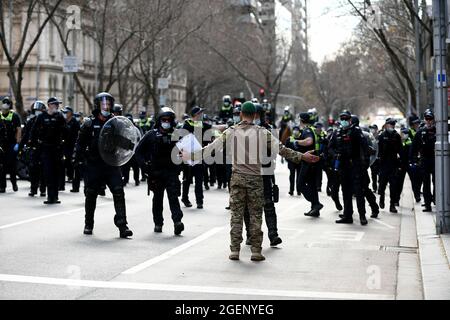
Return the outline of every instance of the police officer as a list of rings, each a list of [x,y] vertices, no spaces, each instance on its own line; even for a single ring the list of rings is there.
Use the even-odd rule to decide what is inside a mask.
[[[6,193],[6,175],[9,173],[11,184],[14,192],[18,192],[17,179],[17,154],[19,150],[19,146],[21,139],[21,121],[19,115],[12,110],[13,104],[9,97],[4,97],[2,101],[0,117],[6,129],[6,137],[1,148],[4,150],[4,168],[0,176],[0,193]]]
[[[303,194],[307,201],[311,203],[311,210],[305,214],[305,216],[318,218],[320,216],[320,212],[323,208],[323,206],[320,202],[316,182],[316,164],[302,163],[300,171],[300,181],[301,179],[300,190],[302,194]],[[299,139],[294,142],[299,148],[300,152],[305,153],[310,151],[315,153],[318,157],[318,149],[319,143],[310,122],[310,113],[300,113],[300,122],[301,134]]]
[[[112,110],[112,114],[115,116],[122,116],[123,114],[123,105],[119,104],[115,104]]]
[[[413,167],[409,167],[408,172],[411,180],[414,196],[417,203],[421,203],[421,196],[422,176],[419,168]],[[411,147],[410,148],[411,150],[412,144],[419,129],[421,121],[419,117],[415,115],[413,115],[408,118],[409,121],[408,138],[406,141],[408,144],[411,143]]]
[[[5,152],[4,148],[6,143],[6,127],[4,123],[3,119],[0,118],[0,176],[3,176],[5,168]]]
[[[183,171],[183,185],[182,202],[187,207],[193,207],[189,199],[189,190],[190,186],[195,178],[195,192],[197,207],[199,209],[203,209],[203,203],[204,199],[203,190],[204,168],[204,164],[200,163],[192,167],[185,165]],[[204,109],[197,106],[191,110],[191,118],[186,121],[183,127],[184,130],[196,135],[197,140],[204,146],[208,144],[202,140],[203,139],[205,132],[212,129],[211,125],[202,121]]]
[[[379,205],[381,209],[385,209],[385,190],[389,182],[390,189],[390,213],[398,213],[396,206],[399,203],[396,203],[395,194],[397,189],[396,182],[398,175],[398,170],[400,166],[400,161],[399,161],[402,145],[401,138],[397,131],[395,130],[396,120],[391,118],[387,118],[385,126],[385,130],[379,135],[378,140],[379,153],[378,157],[380,166],[379,183],[379,190],[380,200]]]
[[[318,192],[322,192],[322,185],[324,165],[324,158],[325,148],[327,147],[328,143],[326,139],[326,134],[323,129],[323,123],[317,121],[314,125],[315,138],[318,140],[319,146],[318,155],[320,155],[321,159],[316,165],[316,184]],[[318,115],[313,114],[313,117],[318,118]]]
[[[397,188],[395,196],[395,202],[399,204],[403,188],[405,179],[407,172],[413,184],[412,170],[410,170],[410,159],[412,144],[413,142],[410,137],[410,130],[407,128],[403,128],[400,133],[402,141],[402,146],[400,154],[400,164],[398,172],[397,183],[396,182]]]
[[[73,193],[79,192],[79,175],[78,169],[74,169],[72,159],[78,134],[80,129],[80,125],[73,115],[74,113],[73,109],[67,105],[63,110],[63,115],[66,122],[67,130],[67,134],[66,138],[64,142],[64,167],[62,179],[63,183],[66,175],[70,183],[73,183],[74,179],[76,180],[75,185],[72,185],[72,190],[69,190]]]
[[[340,176],[339,171],[339,166],[335,166],[335,159],[337,155],[335,151],[330,144],[333,138],[337,139],[336,135],[339,131],[332,128],[329,128],[327,136],[328,145],[324,154],[325,171],[327,175],[328,180],[327,191],[327,195],[331,197],[335,204],[337,210],[342,212],[343,207],[340,201],[339,195],[339,191],[341,184]]]
[[[289,137],[291,132],[289,126],[290,122],[294,121],[294,118],[290,111],[290,107],[288,106],[284,108],[284,113],[280,121],[279,128],[279,135],[280,139],[284,142]]]
[[[32,147],[36,148],[39,153],[45,179],[45,183],[47,187],[47,200],[43,203],[49,205],[60,204],[58,193],[60,178],[62,171],[63,147],[63,143],[67,138],[67,128],[65,119],[59,109],[61,102],[55,96],[47,100],[47,110],[37,117],[36,121],[31,131],[30,138]]]
[[[335,164],[335,169],[339,174],[339,178],[341,183],[344,202],[344,212],[340,219],[335,222],[339,224],[353,224],[353,195],[356,195],[357,204],[361,225],[367,225],[364,192],[363,186],[364,182],[363,172],[364,170],[364,159],[361,155],[367,153],[367,142],[361,130],[358,126],[352,125],[352,115],[348,110],[344,110],[340,115],[340,121],[341,127],[332,138],[329,145],[329,152],[333,157]]]
[[[379,174],[380,170],[378,156],[377,158],[374,162],[370,167],[371,171],[372,189],[375,192],[379,191],[378,190],[378,186]],[[370,132],[378,142],[379,133],[379,130],[378,125],[374,124],[370,126],[369,125]],[[376,148],[378,154],[378,143],[376,147]]]
[[[124,165],[121,168],[122,173],[123,177],[123,183],[125,187],[129,182],[130,170],[131,168],[133,171],[133,177],[135,182],[135,186],[139,186],[140,184],[140,168],[135,155],[133,155],[133,157]],[[142,130],[135,124],[133,118],[131,114],[127,114],[126,117],[135,125],[136,129],[140,131],[141,135],[143,134]]]
[[[290,184],[289,195],[292,196],[294,195],[294,190],[296,190],[299,197],[301,194],[301,182],[300,177],[301,165],[288,160],[288,168],[290,172],[289,180]],[[293,133],[291,137],[285,142],[286,147],[295,151],[301,152],[300,146],[294,142],[300,139],[301,135],[300,126],[293,126]]]
[[[75,155],[74,159],[77,163],[84,162],[85,168],[84,172],[85,190],[85,223],[84,234],[89,235],[93,234],[94,222],[94,215],[96,207],[96,201],[103,184],[108,186],[113,196],[115,211],[114,223],[119,229],[120,238],[132,237],[133,233],[127,226],[125,195],[123,187],[121,172],[119,167],[114,167],[106,164],[100,155],[99,148],[99,139],[100,133],[106,122],[113,117],[111,113],[115,99],[108,93],[103,92],[97,95],[94,100],[95,116],[86,119],[80,130],[75,149]]]
[[[223,123],[227,123],[228,119],[232,118],[233,116],[233,106],[231,96],[227,95],[225,95],[222,100],[223,103],[219,114],[219,118],[221,119]]]
[[[179,176],[181,169],[181,161],[179,164],[172,158],[173,150],[176,150],[176,142],[172,137],[176,125],[175,118],[175,113],[171,108],[163,107],[158,114],[155,128],[147,133],[138,145],[136,152],[136,158],[143,171],[147,172],[149,191],[153,191],[153,203],[152,208],[154,225],[155,223],[154,232],[161,233],[164,224],[163,211],[163,206],[164,192],[168,193],[167,194],[174,224],[174,231],[175,235],[180,235],[184,229],[184,224],[182,223],[183,213],[180,206],[179,199],[181,192],[181,184],[179,180]]]
[[[39,151],[37,148],[33,148],[30,138],[31,138],[31,132],[36,120],[46,109],[44,102],[40,101],[35,101],[32,106],[32,115],[24,126],[22,138],[20,145],[20,150],[19,154],[21,154],[23,158],[25,158],[28,166],[28,170],[30,182],[31,183],[29,196],[32,197],[36,196],[39,188],[41,197],[46,197],[46,189]]]
[[[147,117],[147,112],[145,111],[141,111],[139,115],[139,119],[140,119],[138,123],[139,128],[141,129],[144,134],[152,129],[154,124],[151,117]]]
[[[379,207],[376,200],[376,196],[370,188],[370,179],[368,171],[370,164],[371,157],[376,155],[377,142],[375,138],[371,135],[369,128],[365,129],[361,128],[363,134],[366,141],[363,146],[367,145],[367,148],[363,148],[361,157],[362,169],[361,171],[362,175],[362,180],[363,194],[368,203],[371,208],[372,213],[370,218],[377,218],[379,214]],[[360,122],[359,118],[356,115],[352,115],[352,125],[359,128]]]
[[[423,184],[424,208],[423,212],[431,212],[432,208],[431,206],[434,201],[434,190],[432,193],[431,182],[433,182],[433,191],[435,187],[435,154],[436,132],[434,112],[429,109],[424,114],[425,126],[418,131],[413,141],[412,148],[412,166],[417,166],[421,169],[423,180]]]

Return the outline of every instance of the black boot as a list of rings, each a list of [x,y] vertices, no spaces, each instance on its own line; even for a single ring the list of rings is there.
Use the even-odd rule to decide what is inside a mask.
[[[393,213],[398,213],[397,209],[396,209],[395,205],[391,204],[390,208],[390,212]]]
[[[181,222],[176,222],[174,225],[174,234],[178,236],[181,235],[182,231],[184,231],[184,224]]]
[[[360,215],[360,222],[362,226],[364,226],[368,224],[368,222],[366,218],[365,213],[364,215]]]
[[[380,200],[379,207],[382,209],[386,208],[385,207],[385,200],[384,196],[380,196]]]
[[[282,239],[278,236],[274,236],[276,237],[271,237],[270,240],[270,245],[271,247],[275,247],[282,243]]]
[[[154,232],[157,233],[162,233],[162,226],[155,226],[154,228]]]
[[[426,205],[423,210],[423,212],[432,212],[432,208],[430,204],[430,206]]]
[[[191,208],[193,206],[191,202],[190,201],[186,199],[182,199],[182,203],[186,206],[184,207]]]
[[[84,232],[82,232],[86,235],[92,235],[93,233],[93,226],[85,225]]]
[[[126,226],[122,227],[119,228],[120,234],[120,238],[127,239],[125,238],[131,237],[133,236],[133,232]]]

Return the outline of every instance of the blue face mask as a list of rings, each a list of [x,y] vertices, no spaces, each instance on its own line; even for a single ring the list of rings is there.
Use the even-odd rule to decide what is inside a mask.
[[[347,128],[350,127],[350,122],[346,120],[341,120],[340,123],[343,128]]]
[[[161,125],[161,127],[165,130],[167,130],[171,129],[172,126],[171,123],[165,122],[164,121]]]

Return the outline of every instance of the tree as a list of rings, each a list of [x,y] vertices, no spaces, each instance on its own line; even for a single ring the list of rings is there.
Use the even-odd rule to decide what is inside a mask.
[[[13,47],[9,47],[5,23],[6,21],[6,9],[8,4],[3,1],[0,5],[0,38],[1,46],[8,62],[8,75],[13,94],[16,101],[16,109],[19,114],[25,117],[24,104],[22,93],[22,86],[24,70],[28,59],[32,51],[46,26],[53,16],[61,4],[63,0],[48,1],[44,0],[32,0],[26,1],[24,0],[14,1],[13,12],[13,16],[19,17],[24,20],[20,23],[24,27],[19,31],[13,29],[14,36],[20,35]],[[34,17],[38,12],[39,5],[46,9],[47,15],[40,25],[36,25],[35,32],[31,32],[30,28],[35,21]],[[23,10],[26,14],[21,14]],[[12,22],[8,18],[8,23]]]

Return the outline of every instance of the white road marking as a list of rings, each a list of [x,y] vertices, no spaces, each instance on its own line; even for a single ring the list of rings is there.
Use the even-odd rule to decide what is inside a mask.
[[[221,294],[255,296],[283,297],[298,298],[321,299],[382,300],[394,300],[396,296],[385,294],[373,294],[355,293],[333,292],[300,291],[296,290],[271,290],[261,289],[202,286],[177,285],[165,284],[130,282],[100,281],[38,277],[15,275],[0,274],[0,281],[4,282],[36,284],[66,286],[91,288],[110,289],[135,290],[152,291],[179,292]]]
[[[135,274],[155,264],[168,259],[173,256],[201,242],[213,236],[224,229],[226,227],[218,227],[211,230],[190,241],[187,242],[182,245],[168,251],[159,256],[156,257],[142,263],[121,273],[123,274]]]
[[[390,229],[396,229],[395,227],[384,222],[378,219],[375,219],[371,218],[370,220],[380,224]]]
[[[14,227],[21,225],[30,223],[50,218],[58,216],[67,215],[77,212],[85,210],[84,206],[83,208],[74,209],[67,211],[51,214],[34,218],[17,222],[11,224],[0,226],[0,230],[2,230]],[[111,204],[113,203],[102,203],[97,205],[97,207],[99,207]]]
[[[365,233],[363,232],[342,231],[328,231],[330,232],[325,232],[322,236],[322,238],[325,238],[332,241],[350,241],[357,242],[361,241],[364,236]]]

